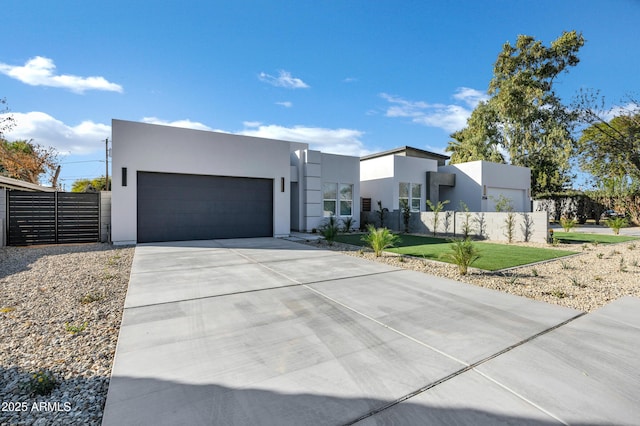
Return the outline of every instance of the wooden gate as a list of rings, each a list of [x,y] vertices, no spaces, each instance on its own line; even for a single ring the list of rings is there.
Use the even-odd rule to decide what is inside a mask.
[[[15,246],[43,244],[54,244],[96,242],[100,241],[100,193],[33,192],[19,191],[9,191],[7,199],[8,227],[8,244]]]

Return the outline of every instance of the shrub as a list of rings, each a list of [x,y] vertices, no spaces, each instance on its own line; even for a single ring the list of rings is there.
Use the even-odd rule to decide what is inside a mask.
[[[467,205],[462,201],[460,201],[460,207],[464,214],[464,220],[462,224],[462,231],[464,240],[470,237],[473,232],[474,228],[471,223],[471,214]]]
[[[426,200],[426,203],[428,207],[432,210],[434,214],[433,219],[433,236],[436,236],[437,228],[439,221],[439,213],[444,210],[444,206],[450,202],[449,200],[441,201],[439,201],[436,206],[430,201],[432,200]]]
[[[349,232],[355,227],[355,223],[357,222],[353,217],[349,216],[350,217],[345,217],[343,220],[344,228],[344,232]]]
[[[627,219],[623,217],[614,217],[616,218],[611,218],[607,219],[606,223],[608,227],[612,229],[615,235],[619,234],[621,228],[625,227],[629,224],[628,223]]]
[[[401,241],[399,237],[386,228],[380,228],[376,229],[373,225],[368,225],[368,233],[360,239],[363,241],[373,249],[376,257],[379,257],[382,251],[386,248],[393,247],[397,243]]]
[[[69,323],[65,323],[65,327],[66,331],[72,334],[76,334],[81,332],[85,330],[88,324],[87,322],[82,323],[84,324],[78,325],[74,325]]]
[[[515,220],[516,218],[514,213],[510,212],[506,215],[505,222],[505,236],[507,237],[508,243],[512,243],[514,238],[515,230]]]
[[[380,200],[376,203],[378,204],[378,209],[376,212],[379,218],[380,222],[380,227],[384,229],[384,223],[385,213],[389,211],[388,208],[384,207],[383,209],[382,204],[382,203]]]
[[[454,240],[451,245],[451,252],[445,253],[441,257],[457,265],[460,275],[466,275],[468,271],[468,267],[474,262],[480,258],[477,250],[474,244],[468,238],[463,240]]]
[[[560,224],[563,229],[565,232],[569,232],[577,225],[577,221],[574,219],[570,219],[566,217],[561,217],[560,220]]]
[[[339,232],[339,227],[338,220],[333,215],[328,218],[326,222],[319,226],[319,232],[325,239],[329,245],[332,245],[335,239]]]
[[[32,374],[28,381],[24,382],[23,385],[24,390],[30,395],[35,396],[35,395],[44,396],[49,395],[57,385],[55,377],[50,373],[44,370],[40,370],[33,374]]]

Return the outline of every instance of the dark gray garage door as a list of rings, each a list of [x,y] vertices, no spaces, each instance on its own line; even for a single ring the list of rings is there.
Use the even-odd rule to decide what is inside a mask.
[[[258,237],[273,236],[273,179],[264,179],[143,172],[137,172],[137,242],[175,241],[226,238]]]

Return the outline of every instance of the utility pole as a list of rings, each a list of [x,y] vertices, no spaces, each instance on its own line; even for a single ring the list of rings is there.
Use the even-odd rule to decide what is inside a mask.
[[[106,150],[105,151],[105,161],[106,165],[105,182],[105,191],[109,191],[109,174],[108,170],[109,166],[109,161],[108,159],[109,155],[109,151],[108,144],[109,140],[110,139],[106,138],[105,143]]]

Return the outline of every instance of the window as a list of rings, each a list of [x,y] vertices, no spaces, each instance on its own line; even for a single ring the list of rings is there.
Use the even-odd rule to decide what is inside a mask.
[[[323,216],[328,217],[332,215],[347,216],[352,216],[353,200],[353,184],[324,183],[322,187],[323,189]]]
[[[399,208],[402,209],[405,205],[409,205],[409,188],[410,184],[408,183],[401,182],[399,185]]]
[[[340,216],[352,216],[353,185],[347,184],[340,184]]]
[[[411,187],[411,210],[415,212],[419,212],[420,211],[421,203],[421,185],[419,184],[412,184]]]
[[[328,217],[336,214],[337,187],[337,183],[324,183],[322,187],[323,189],[323,216]]]
[[[421,202],[421,184],[401,182],[399,185],[399,208],[402,209],[404,205],[410,206],[412,212],[420,212]]]

